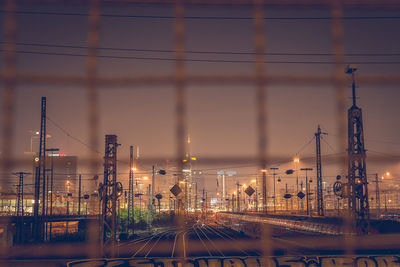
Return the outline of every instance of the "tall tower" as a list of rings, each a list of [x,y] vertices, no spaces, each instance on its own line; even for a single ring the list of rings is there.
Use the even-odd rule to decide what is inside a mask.
[[[111,257],[114,257],[116,241],[117,239],[117,226],[116,222],[117,206],[117,199],[122,192],[122,184],[117,181],[117,174],[116,170],[117,166],[116,164],[117,160],[117,148],[118,144],[116,135],[106,135],[105,140],[104,172],[104,180],[103,184],[100,184],[99,192],[101,197],[102,203],[102,210],[101,233],[100,231],[102,245],[106,238],[106,232],[110,232],[112,237],[108,240],[111,244]]]
[[[368,234],[369,222],[368,186],[366,171],[366,155],[363,129],[362,110],[356,104],[356,98],[355,73],[357,69],[354,65],[348,65],[346,72],[347,73],[352,75],[352,105],[348,111],[348,188],[348,207],[355,220],[357,233],[362,234]]]
[[[317,133],[315,133],[316,143],[316,162],[317,182],[317,203],[318,215],[320,216],[324,216],[323,199],[322,175],[322,171],[321,152],[321,146],[320,142],[321,138],[321,134],[323,134],[319,125],[318,126]]]
[[[182,174],[184,182],[184,208],[186,211],[191,209],[192,207],[192,185],[193,181],[192,176],[192,158],[190,146],[191,142],[191,139],[189,133],[186,140],[185,140],[187,144],[186,146],[185,157],[183,164]]]
[[[42,215],[45,216],[46,198],[46,189],[45,185],[46,177],[46,165],[45,167],[46,159],[46,154],[45,156],[46,148],[46,97],[42,97],[41,102],[41,119],[40,138],[38,156],[38,160],[36,168],[35,178],[34,201],[34,233],[35,241],[41,241],[44,228],[43,230],[44,223],[39,221],[39,211],[40,207],[39,204],[41,201],[42,209]],[[40,200],[41,184],[42,186],[42,198],[40,202]]]

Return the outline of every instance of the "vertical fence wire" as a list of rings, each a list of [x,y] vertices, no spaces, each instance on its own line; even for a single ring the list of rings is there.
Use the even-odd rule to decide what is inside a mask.
[[[345,69],[344,63],[343,24],[342,20],[343,18],[343,5],[342,0],[331,0],[331,22],[332,42],[334,57],[333,73],[334,83],[334,87],[336,95],[336,120],[338,136],[337,138],[337,142],[342,151],[346,151],[346,126],[347,122],[346,115],[346,110]],[[350,211],[343,214],[344,226],[344,232],[343,236],[344,240],[344,249],[346,254],[349,255],[353,254],[355,245],[355,239],[352,233],[352,220]],[[347,166],[345,157],[341,157],[339,166],[342,173],[346,173]]]
[[[89,127],[89,131],[88,131],[90,143],[90,148],[89,165],[91,173],[97,173],[98,168],[98,163],[96,151],[98,147],[99,134],[99,119],[98,117],[99,113],[98,92],[97,88],[98,70],[98,49],[100,34],[100,0],[91,0],[90,3],[88,17],[88,22],[89,26],[87,38],[88,47],[87,66],[87,100]],[[99,251],[96,245],[96,240],[98,240],[98,236],[96,232],[96,224],[88,227],[88,231],[87,235],[88,241],[87,252],[88,256],[94,258],[99,255]],[[101,210],[99,210],[99,214],[101,214]]]
[[[254,0],[253,14],[254,30],[255,63],[255,70],[256,100],[255,98],[256,106],[256,112],[258,143],[258,155],[259,167],[262,172],[263,212],[267,211],[267,184],[266,180],[267,156],[267,130],[266,99],[267,95],[266,88],[266,72],[264,59],[265,47],[264,24],[264,13],[263,0]],[[273,251],[269,227],[266,226],[261,228],[262,230],[261,240],[262,244],[261,248],[264,256],[269,256]]]
[[[4,53],[4,65],[3,72],[4,78],[3,85],[2,108],[2,126],[1,159],[1,164],[0,168],[3,173],[9,173],[14,164],[13,149],[13,138],[15,113],[14,115],[15,107],[16,75],[16,41],[17,31],[16,0],[6,0],[4,3],[4,10],[5,10],[3,27],[4,41],[3,45]],[[7,184],[8,178],[6,179],[0,179],[0,193],[10,193],[11,186],[8,182]],[[0,245],[0,257],[3,259],[8,257],[8,247]],[[7,267],[7,264],[0,261],[0,263]]]
[[[13,131],[15,123],[14,118],[16,82],[16,37],[17,31],[16,0],[4,0],[4,17],[3,28],[4,40],[3,44],[4,56],[2,110],[1,171],[8,174],[14,165],[13,150]],[[100,35],[100,21],[101,15],[100,0],[90,0],[88,18],[89,28],[87,38],[88,47],[87,64],[87,102],[89,126],[88,134],[91,148],[89,162],[91,173],[97,173],[99,162],[97,152],[99,136],[99,131],[98,70],[98,51]],[[176,153],[178,172],[178,182],[182,180],[183,161],[186,150],[186,86],[187,78],[185,74],[185,16],[184,0],[176,0],[174,4],[174,22],[173,26],[174,36],[175,62],[175,130]],[[267,148],[267,112],[266,108],[268,79],[265,67],[265,56],[264,0],[253,0],[254,39],[255,53],[255,75],[254,75],[258,145],[258,165],[261,170],[266,170],[268,161]],[[331,0],[331,21],[332,47],[334,56],[333,73],[333,85],[336,96],[336,122],[338,135],[337,142],[341,150],[346,150],[346,98],[344,65],[343,24],[343,0]],[[351,234],[352,219],[349,212],[343,216],[346,230],[343,236],[346,255],[353,254],[356,240]],[[100,252],[96,244],[98,239],[96,226],[88,228],[87,256],[91,258],[97,258]],[[273,247],[270,230],[263,227],[262,237],[260,241],[263,255],[268,256],[272,254]],[[340,157],[341,172],[345,173],[347,168],[346,157]],[[182,194],[177,202],[179,213],[189,203],[183,203]],[[0,187],[3,192],[10,185],[1,178]],[[267,202],[266,193],[263,200],[263,207],[265,212]],[[2,248],[0,253],[6,256],[7,250]],[[262,171],[262,179],[266,180],[266,173]],[[177,222],[182,224],[182,220]]]
[[[184,4],[183,0],[176,0],[174,6],[174,23],[173,27],[174,35],[175,63],[175,119],[176,126],[175,130],[176,138],[176,150],[178,177],[178,183],[180,187],[183,179],[183,161],[185,156],[186,148],[185,135],[186,137],[186,108],[185,97],[186,93],[185,82],[185,67],[184,62],[185,58],[184,47],[184,36],[185,32],[184,21]],[[186,195],[182,198],[183,191],[177,196],[178,214],[178,219],[177,223],[179,228],[183,227],[184,224],[183,219],[184,208],[188,204],[183,202],[187,199]],[[177,256],[183,257],[182,251],[177,251]],[[183,190],[185,195],[187,190]],[[186,179],[185,186],[188,181]],[[182,239],[185,238],[183,234]]]

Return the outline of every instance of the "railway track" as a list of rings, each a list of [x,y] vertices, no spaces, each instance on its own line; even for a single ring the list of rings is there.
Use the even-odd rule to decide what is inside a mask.
[[[257,251],[244,247],[243,242],[244,238],[250,239],[236,232],[214,224],[208,224],[197,223],[190,225],[178,228],[171,228],[133,241],[122,243],[119,247],[121,257],[140,258],[163,257],[169,257],[173,258],[180,257],[196,257],[209,256],[222,257],[234,255],[237,256],[254,256],[261,255]]]

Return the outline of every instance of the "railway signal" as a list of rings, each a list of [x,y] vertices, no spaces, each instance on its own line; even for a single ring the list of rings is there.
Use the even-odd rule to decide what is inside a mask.
[[[170,191],[176,198],[182,191],[182,190],[179,186],[178,184],[175,184],[170,190]]]
[[[249,185],[245,190],[245,193],[250,197],[254,194],[255,190]]]
[[[305,196],[305,194],[301,191],[299,191],[297,195],[298,198],[303,199]]]
[[[162,195],[158,193],[158,194],[155,195],[155,197],[158,201],[159,215],[160,213],[160,202],[162,198]]]
[[[288,193],[283,196],[285,199],[289,199],[293,196],[292,195]]]

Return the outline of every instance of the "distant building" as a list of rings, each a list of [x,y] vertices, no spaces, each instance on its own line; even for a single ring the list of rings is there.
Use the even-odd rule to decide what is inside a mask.
[[[53,171],[54,175],[53,186],[53,192],[56,194],[65,194],[72,193],[74,197],[76,193],[78,188],[77,163],[78,158],[75,156],[65,156],[58,154],[53,154],[47,157],[46,164],[47,164],[46,169],[51,169],[52,162],[53,160]],[[48,171],[48,178],[52,174]]]

